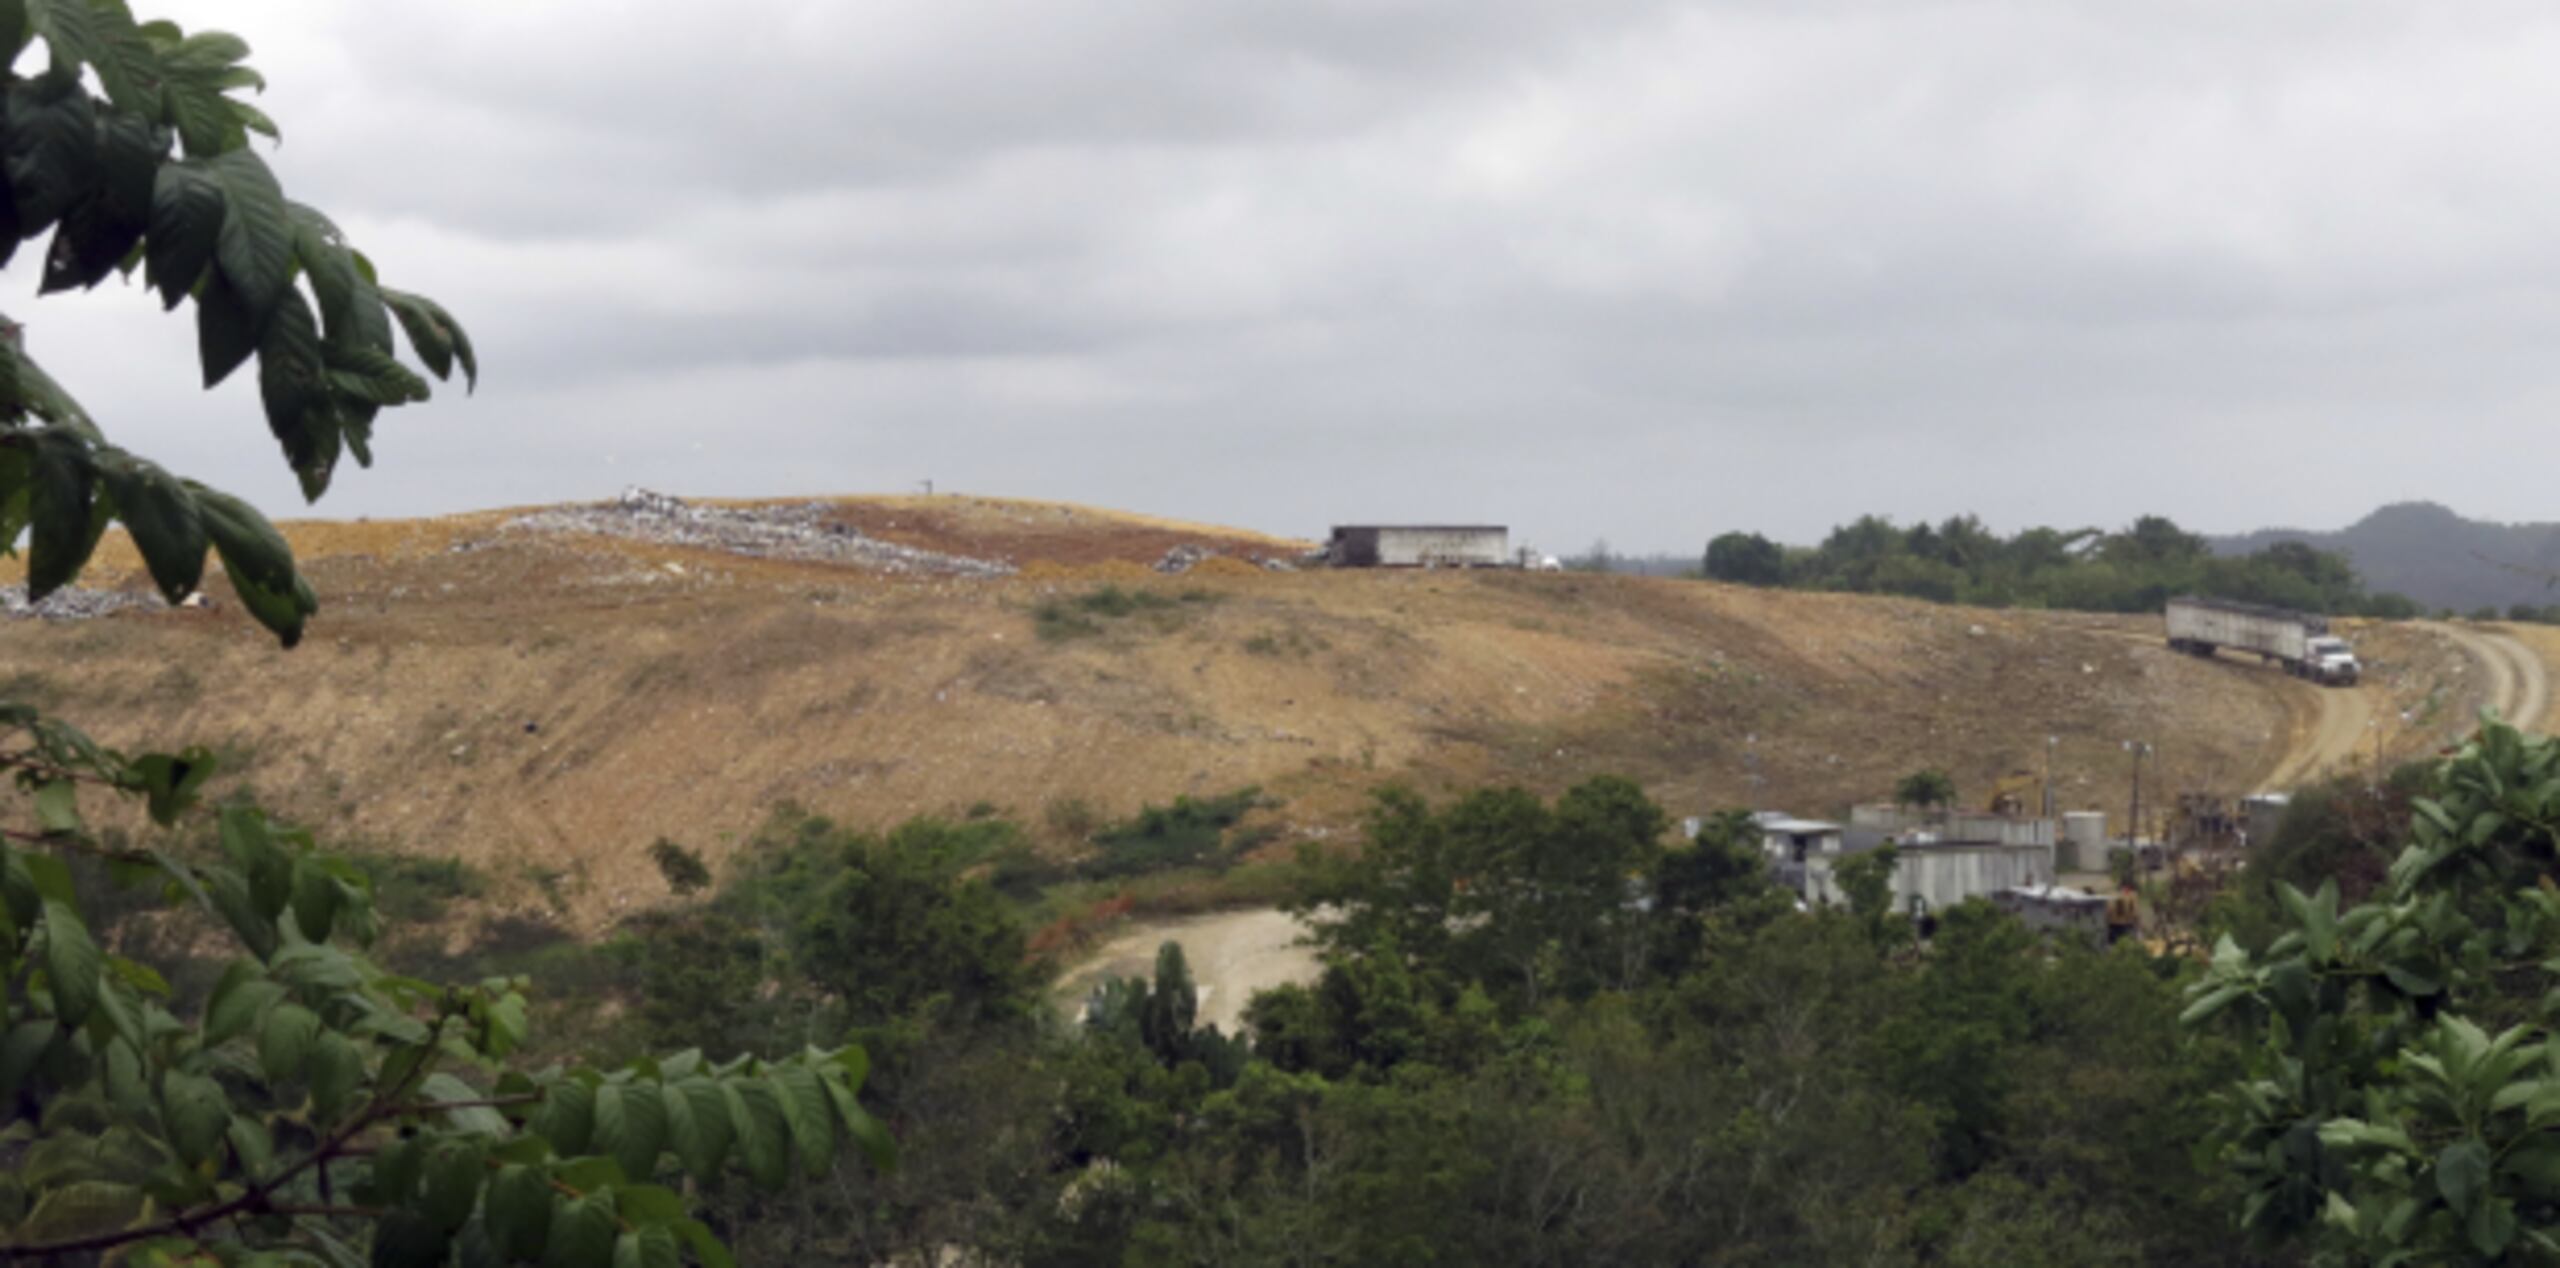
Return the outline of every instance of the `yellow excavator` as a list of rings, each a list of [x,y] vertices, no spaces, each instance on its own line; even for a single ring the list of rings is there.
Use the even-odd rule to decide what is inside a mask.
[[[1994,814],[2017,816],[2033,813],[2041,804],[2042,778],[2037,772],[2026,770],[2017,770],[1995,779],[1985,809]]]

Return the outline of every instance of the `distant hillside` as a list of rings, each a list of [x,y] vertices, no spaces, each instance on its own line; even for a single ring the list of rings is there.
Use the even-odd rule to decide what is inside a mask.
[[[2239,556],[2282,541],[2298,541],[2348,557],[2370,590],[2402,593],[2426,606],[2467,611],[2486,605],[2560,604],[2560,592],[2549,579],[2560,574],[2560,523],[2507,524],[2470,520],[2439,504],[2411,501],[2382,507],[2346,529],[2329,532],[2271,528],[2243,535],[2210,539],[2216,553]]]

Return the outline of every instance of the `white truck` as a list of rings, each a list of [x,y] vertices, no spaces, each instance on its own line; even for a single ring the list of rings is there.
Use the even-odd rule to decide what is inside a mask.
[[[2361,667],[2348,643],[2331,634],[2326,617],[2260,605],[2215,599],[2181,596],[2167,601],[2165,618],[2169,647],[2198,656],[2211,656],[2224,647],[2257,654],[2264,660],[2281,663],[2290,674],[2333,686],[2353,685],[2359,680]]]

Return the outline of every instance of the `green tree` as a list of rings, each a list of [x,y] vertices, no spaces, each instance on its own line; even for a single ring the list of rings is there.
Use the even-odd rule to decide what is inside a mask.
[[[1532,1005],[1549,996],[1577,997],[1640,977],[1660,925],[1635,899],[1649,886],[1663,852],[1664,813],[1624,779],[1601,776],[1570,789],[1550,806],[1517,788],[1481,790],[1436,811],[1419,797],[1398,788],[1381,793],[1371,813],[1365,845],[1355,856],[1310,856],[1309,883],[1296,906],[1316,921],[1318,942],[1336,954],[1357,956],[1387,946],[1414,960],[1442,966],[1460,980],[1477,982],[1505,1001]]]
[[[1903,777],[1896,785],[1894,795],[1897,804],[1943,810],[1953,805],[1958,794],[1952,775],[1939,768],[1925,768]]]
[[[1776,543],[1758,533],[1728,532],[1710,540],[1703,559],[1704,576],[1713,580],[1759,586],[1776,586],[1785,581],[1785,558],[1783,549]]]
[[[769,1188],[826,1165],[847,1140],[887,1165],[889,1138],[854,1098],[867,1066],[860,1048],[714,1063],[688,1051],[617,1070],[510,1068],[528,1025],[519,981],[440,986],[383,972],[362,954],[377,929],[366,873],[247,805],[198,806],[214,760],[201,749],[125,754],[22,705],[0,703],[0,764],[13,791],[0,821],[0,1123],[12,1166],[0,1179],[0,1260],[112,1257],[135,1263],[620,1263],[728,1262],[727,1252],[660,1175],[714,1185],[735,1168]],[[476,379],[476,356],[462,328],[434,301],[389,288],[322,213],[289,200],[247,138],[276,128],[235,92],[263,85],[236,36],[135,21],[121,0],[18,0],[0,6],[11,63],[0,110],[0,260],[49,230],[41,291],[87,288],[136,267],[167,308],[192,301],[204,382],[213,387],[253,360],[265,419],[308,499],[322,496],[342,454],[366,463],[381,409],[427,399],[426,381],[395,358],[395,321],[428,371]],[[244,609],[291,647],[318,603],[281,536],[254,508],[125,452],[31,357],[16,324],[0,323],[0,552],[25,544],[30,592],[39,598],[75,580],[108,524],[123,524],[161,594],[174,601],[194,591],[217,554]],[[207,1000],[182,1002],[153,967],[100,945],[71,865],[100,862],[159,900],[199,948],[231,953]],[[93,831],[84,798],[121,797],[162,831],[210,820],[213,851],[155,831],[137,845]]]

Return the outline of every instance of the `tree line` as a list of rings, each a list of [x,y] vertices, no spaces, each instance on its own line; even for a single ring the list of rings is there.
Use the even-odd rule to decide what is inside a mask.
[[[1816,547],[1788,547],[1753,532],[1728,532],[1709,541],[1700,570],[1709,579],[1749,585],[1899,595],[1945,603],[2117,612],[2157,611],[2172,595],[2199,594],[2328,614],[2396,618],[2420,615],[2420,605],[2398,594],[2369,592],[2345,557],[2296,542],[2278,543],[2244,556],[2216,556],[2203,536],[2187,532],[2165,516],[2144,516],[2122,531],[2033,527],[2003,538],[1970,514],[1902,527],[1881,516],[1869,515],[1833,529]]]

